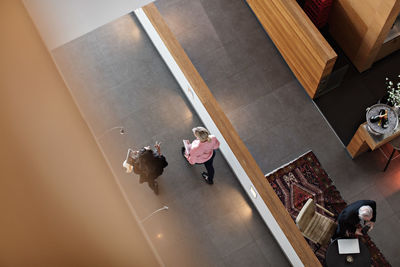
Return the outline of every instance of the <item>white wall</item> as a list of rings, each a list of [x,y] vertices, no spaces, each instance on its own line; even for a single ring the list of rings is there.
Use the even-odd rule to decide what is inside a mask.
[[[97,28],[134,10],[154,1],[155,0],[22,0],[47,47],[50,51]]]

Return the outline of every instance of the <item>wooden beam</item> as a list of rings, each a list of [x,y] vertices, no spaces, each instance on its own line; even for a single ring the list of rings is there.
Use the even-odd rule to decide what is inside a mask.
[[[385,39],[388,34],[390,29],[400,12],[400,0],[364,0],[360,1],[348,0],[336,0],[333,4],[329,20],[329,29],[332,36],[346,54],[361,73],[362,72],[369,69],[376,60],[382,57],[379,52]]]
[[[321,266],[318,260],[292,219],[283,205],[266,179],[263,173],[231,124],[202,78],[165,22],[154,4],[150,4],[142,8],[148,18],[177,63],[197,95],[216,125],[254,186],[272,214],[297,254],[305,266]]]
[[[327,77],[331,73],[337,58],[337,54],[335,52],[313,24],[295,0],[246,0],[248,4],[278,49],[292,71],[311,98],[317,97],[320,84],[325,82]]]

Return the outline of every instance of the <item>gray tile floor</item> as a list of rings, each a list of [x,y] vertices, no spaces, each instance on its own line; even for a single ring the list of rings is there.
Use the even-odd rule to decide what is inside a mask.
[[[168,211],[162,211],[142,223],[166,266],[288,266],[288,262],[242,189],[223,158],[218,154],[215,161],[216,172],[215,185],[209,186],[200,179],[201,166],[189,167],[181,157],[179,151],[182,138],[191,138],[191,128],[201,123],[184,97],[173,78],[134,17],[127,15],[53,51],[54,56],[74,95],[83,115],[97,137],[112,167],[140,218],[144,218],[153,211],[165,205],[169,206]],[[267,173],[309,150],[313,150],[345,199],[351,201],[362,198],[376,199],[378,203],[378,220],[371,236],[393,266],[400,266],[400,260],[396,242],[400,237],[400,175],[396,172],[400,165],[400,160],[394,161],[385,174],[381,172],[385,162],[379,152],[368,153],[356,160],[351,160],[339,140],[295,78],[274,46],[244,2],[240,0],[159,0],[156,4],[217,99],[261,168]],[[162,149],[170,164],[160,179],[160,196],[155,196],[145,184],[139,185],[136,175],[126,175],[121,167],[127,147],[139,148],[156,140],[163,141]],[[105,130],[123,124],[127,133],[122,136],[115,130],[101,137]]]
[[[382,172],[385,162],[380,151],[368,153],[355,160],[351,160],[341,143],[311,100],[293,75],[283,59],[246,4],[244,0],[177,0],[173,1],[159,0],[156,5],[211,90],[261,168],[266,174],[310,149],[315,153],[346,201],[350,202],[360,199],[376,199],[378,207],[376,228],[370,233],[372,238],[393,266],[400,266],[399,250],[395,243],[400,237],[400,159],[391,163],[387,173]]]
[[[213,187],[205,183],[200,176],[203,166],[191,166],[180,156],[181,139],[192,139],[191,129],[201,123],[185,98],[178,85],[133,15],[127,15],[55,50],[52,53],[80,108],[84,117],[97,138],[114,172],[125,190],[145,229],[166,266],[289,266],[288,262],[266,226],[247,197],[227,164],[221,155],[217,154],[215,161],[216,175]],[[154,143],[155,139],[162,142],[162,150],[170,164],[159,180],[161,195],[157,196],[144,184],[138,184],[138,176],[125,174],[121,165],[128,147],[137,148]],[[121,125],[125,127],[126,135],[120,135],[117,129],[104,134],[108,129]],[[166,204],[170,209],[162,211],[147,219],[143,220],[151,213]]]

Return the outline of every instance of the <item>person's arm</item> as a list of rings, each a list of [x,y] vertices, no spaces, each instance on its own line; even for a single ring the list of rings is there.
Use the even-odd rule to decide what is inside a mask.
[[[376,212],[377,214],[376,209],[376,202],[372,200],[370,200],[368,205],[372,208],[373,212],[373,216],[371,220],[372,222],[376,222]]]
[[[162,155],[160,155],[161,160],[162,164],[162,168],[164,168],[168,166],[168,162],[167,162],[165,157]]]
[[[161,142],[156,141],[154,146],[156,149],[158,154],[161,155],[161,149],[160,145],[161,147]]]
[[[199,154],[200,156],[203,152],[202,148],[198,145],[193,145],[193,144],[196,140],[194,142],[193,140],[192,145],[188,156],[187,157],[188,162],[193,165],[194,164],[196,163],[196,160]]]
[[[357,228],[356,225],[356,223],[350,223],[346,224],[345,228],[347,229],[348,233],[354,234],[358,234],[361,233],[361,228]]]
[[[190,140],[184,140],[186,144],[190,151],[192,144],[188,141]]]
[[[353,209],[349,210],[347,210],[347,214],[344,217],[344,219],[342,223],[345,230],[346,231],[350,234],[355,234],[357,230],[357,226],[359,222],[358,213],[358,208],[357,210]]]
[[[373,211],[373,215],[371,219],[371,221],[367,222],[366,223],[367,226],[369,226],[369,228],[368,232],[372,230],[374,227],[374,225],[376,221],[376,202],[372,200],[367,200],[365,204],[371,207]]]
[[[191,142],[190,144],[189,140],[183,140],[185,152],[184,150],[184,156],[187,158],[189,156],[191,148]]]
[[[361,226],[360,228],[357,228],[354,233],[356,235],[362,236],[363,235]]]
[[[365,225],[369,226],[368,232],[372,230],[374,228],[374,224],[376,224],[372,221],[369,221],[368,223],[367,221]]]

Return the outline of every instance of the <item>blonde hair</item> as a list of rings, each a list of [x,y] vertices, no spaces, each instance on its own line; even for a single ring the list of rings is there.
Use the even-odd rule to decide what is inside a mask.
[[[208,141],[209,143],[211,140],[209,131],[206,128],[202,127],[196,127],[192,129],[193,134],[202,142]]]

